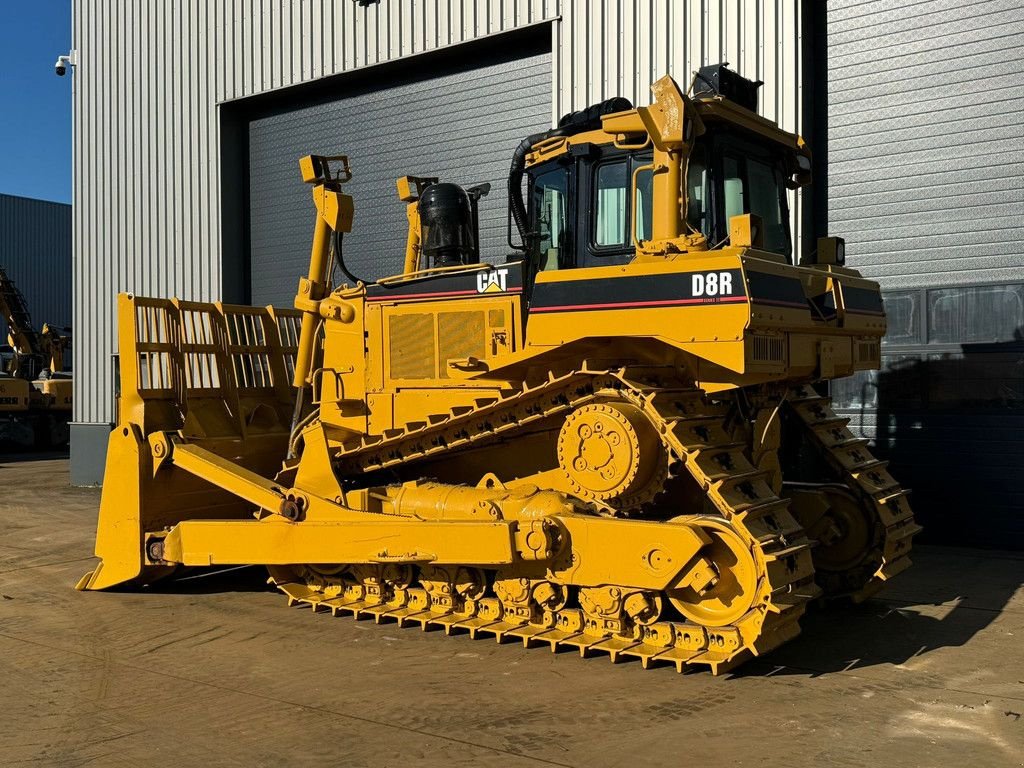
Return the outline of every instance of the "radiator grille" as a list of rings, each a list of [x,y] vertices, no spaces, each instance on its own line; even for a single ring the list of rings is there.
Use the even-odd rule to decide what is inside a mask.
[[[870,340],[868,341],[861,341],[857,343],[857,362],[866,363],[878,360],[880,356],[880,346],[878,340]]]
[[[435,377],[435,368],[434,351],[435,343],[433,314],[404,314],[392,316],[389,321],[390,351],[390,374],[393,379],[429,379]]]
[[[784,342],[783,337],[777,336],[754,335],[752,339],[752,357],[754,361],[765,362],[784,362]]]
[[[448,378],[448,360],[472,357],[483,359],[486,354],[485,316],[484,311],[464,311],[462,312],[442,312],[438,314],[439,352],[439,373],[441,378]]]

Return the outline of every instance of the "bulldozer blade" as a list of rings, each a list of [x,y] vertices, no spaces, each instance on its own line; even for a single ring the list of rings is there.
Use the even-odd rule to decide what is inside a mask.
[[[102,562],[75,585],[78,590],[101,590],[119,586],[150,584],[172,574],[177,566],[155,562],[145,550],[146,533],[166,530],[185,520],[252,520],[253,505],[169,463],[155,473],[151,446],[136,425],[127,425],[113,431],[109,439],[105,482],[101,497],[95,552]],[[283,449],[283,439],[251,441],[243,448],[231,441],[221,447],[222,452],[234,446],[242,454],[235,459],[242,466],[272,465]]]
[[[109,436],[95,550],[102,562],[76,584],[78,590],[100,590],[120,586],[150,584],[173,573],[176,568],[145,552],[147,533],[167,531],[184,520],[252,520],[253,504],[167,461],[167,440],[151,439],[158,435],[175,436],[262,477],[275,477],[286,454],[294,396],[286,375],[295,351],[294,340],[299,314],[290,310],[147,298],[122,293],[118,300],[120,385],[118,425]]]

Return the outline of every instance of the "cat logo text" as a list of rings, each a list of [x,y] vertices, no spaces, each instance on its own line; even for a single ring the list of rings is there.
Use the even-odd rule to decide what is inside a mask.
[[[477,293],[487,293],[504,292],[507,288],[507,283],[508,269],[504,268],[483,271],[477,274]]]

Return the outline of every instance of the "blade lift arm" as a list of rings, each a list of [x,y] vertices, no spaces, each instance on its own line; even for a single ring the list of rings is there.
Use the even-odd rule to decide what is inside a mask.
[[[40,371],[25,370],[26,363],[34,358],[40,368],[46,364],[42,340],[32,324],[28,308],[23,295],[14,282],[9,277],[4,269],[0,266],[0,315],[8,324],[8,342],[13,349],[15,354],[7,373],[17,376],[32,378]]]
[[[354,210],[353,197],[340,191],[341,184],[350,180],[352,175],[347,156],[324,156],[310,155],[299,159],[303,181],[313,185],[312,194],[317,211],[308,275],[300,279],[294,306],[303,313],[293,381],[293,386],[301,390],[311,382],[312,364],[317,328],[321,319],[320,304],[327,294],[331,234],[351,232]],[[341,170],[332,176],[331,163],[341,163]]]
[[[534,564],[539,573],[551,572],[567,584],[623,583],[646,589],[663,589],[709,567],[700,552],[711,540],[696,527],[641,521],[614,520],[581,512],[559,492],[534,489],[528,492],[430,483],[412,483],[362,491],[361,499],[376,498],[379,509],[355,509],[294,488],[287,489],[197,445],[179,441],[164,432],[149,436],[154,476],[175,466],[256,505],[269,515],[247,520],[185,519],[162,531],[143,531],[144,552],[150,566],[181,564],[189,566],[322,563],[386,563],[494,566]],[[615,557],[581,558],[571,543],[580,539]],[[674,557],[653,557],[664,550]]]

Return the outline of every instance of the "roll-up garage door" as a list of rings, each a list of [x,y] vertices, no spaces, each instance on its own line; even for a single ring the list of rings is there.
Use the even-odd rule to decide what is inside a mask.
[[[830,233],[846,237],[848,262],[882,283],[890,329],[883,346],[883,371],[836,386],[837,401],[865,434],[876,439],[878,453],[891,460],[892,473],[910,488],[928,541],[1024,549],[1024,248],[1019,230],[1024,213],[1024,17],[1019,0],[925,0],[897,4],[880,0],[830,0],[827,7],[828,212]]]
[[[361,78],[358,89],[346,94],[343,80],[337,98],[282,108],[249,122],[249,214],[251,297],[254,304],[291,305],[299,275],[306,273],[315,216],[309,187],[301,182],[297,161],[302,154],[348,154],[354,176],[344,189],[355,198],[354,230],[343,239],[347,267],[357,276],[371,279],[401,272],[407,231],[405,204],[397,199],[395,181],[402,175],[433,176],[465,186],[488,181],[492,189],[480,206],[481,252],[485,258],[502,258],[510,252],[506,242],[506,181],[513,149],[525,136],[550,127],[552,77],[550,52],[525,55],[473,56],[466,61],[431,72],[430,57],[377,81]]]

